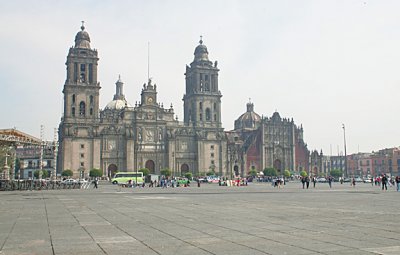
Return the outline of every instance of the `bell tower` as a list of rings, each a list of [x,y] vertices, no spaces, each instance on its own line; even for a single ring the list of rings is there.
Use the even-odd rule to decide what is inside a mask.
[[[187,65],[185,74],[186,78],[186,93],[183,98],[184,104],[184,123],[187,125],[191,125],[197,127],[206,127],[221,128],[221,93],[218,88],[218,74],[219,70],[217,67],[217,60],[213,64],[208,58],[208,51],[201,38],[198,45],[195,49],[194,56],[194,61],[188,67]]]
[[[70,48],[68,54],[66,63],[67,75],[63,91],[64,97],[64,120],[74,120],[75,122],[86,121],[89,119],[96,119],[99,114],[99,95],[100,85],[97,81],[98,52],[90,47],[90,39],[89,35],[85,30],[84,22],[82,22],[81,31],[78,32],[75,37],[75,46]]]

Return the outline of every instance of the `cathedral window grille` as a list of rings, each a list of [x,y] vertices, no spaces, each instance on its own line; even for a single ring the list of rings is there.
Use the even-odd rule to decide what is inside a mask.
[[[214,157],[214,153],[212,153],[209,155],[213,158]]]
[[[84,162],[81,162],[80,165],[82,167],[84,167]]]
[[[202,110],[203,109],[203,105],[201,101],[199,104],[199,109]]]
[[[199,119],[201,122],[203,120],[202,115],[200,112]]]
[[[93,83],[93,64],[89,64],[89,83]]]
[[[214,145],[211,145],[210,148],[212,150],[214,150]]]
[[[85,73],[86,75],[86,66],[85,64],[81,64],[80,67],[80,82],[84,82],[86,81],[86,77],[85,79],[86,76]]]
[[[217,116],[218,115],[214,114],[214,121],[217,121]]]
[[[79,115],[81,116],[85,116],[85,104],[82,100],[82,102],[80,102],[79,111]]]
[[[90,114],[92,117],[93,113],[93,108],[90,108]]]
[[[83,149],[84,149],[84,144],[80,144],[80,148]]]
[[[90,104],[93,104],[94,100],[94,98],[92,94],[90,97]]]
[[[75,104],[76,100],[76,96],[74,93],[72,96],[72,103]]]
[[[84,158],[84,154],[82,152],[80,155],[81,158]]]
[[[72,107],[72,115],[74,118],[75,114],[75,107]]]
[[[211,121],[211,112],[209,108],[207,108],[206,111],[206,121]]]
[[[78,64],[76,63],[74,63],[74,82],[77,82],[78,78]]]

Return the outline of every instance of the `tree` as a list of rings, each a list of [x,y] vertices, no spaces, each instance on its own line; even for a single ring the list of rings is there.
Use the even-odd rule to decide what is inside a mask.
[[[300,173],[300,176],[305,177],[308,175],[306,171],[302,170]]]
[[[69,177],[73,176],[73,174],[72,170],[68,169],[67,169],[63,171],[62,170],[61,176]]]
[[[266,168],[263,170],[264,176],[277,176],[277,172],[275,168]]]
[[[143,176],[148,176],[150,174],[150,170],[147,168],[142,168],[138,171],[143,173]]]
[[[284,176],[287,178],[291,176],[291,174],[289,170],[285,170],[284,172]]]
[[[211,170],[206,173],[207,176],[213,176],[217,174],[213,171],[215,170]]]
[[[333,169],[330,171],[330,175],[336,178],[341,177],[343,173],[342,174],[342,170],[338,169]]]
[[[190,181],[192,178],[192,173],[188,172],[186,174],[185,172],[185,177],[189,179]]]
[[[163,175],[167,177],[171,176],[172,171],[170,169],[166,168],[164,170],[163,168],[160,172],[162,176]]]
[[[102,177],[103,173],[102,170],[94,168],[90,170],[89,175],[91,177]]]
[[[36,170],[34,173],[34,177],[38,179],[39,179],[39,177],[40,171],[42,175],[41,178],[47,178],[48,176],[48,172],[45,170]]]
[[[249,175],[253,177],[256,177],[258,173],[256,169],[252,169],[249,171]]]

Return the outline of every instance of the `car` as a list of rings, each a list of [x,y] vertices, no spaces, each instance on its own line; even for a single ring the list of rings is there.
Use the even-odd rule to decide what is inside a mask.
[[[74,179],[65,179],[67,180],[64,180],[60,183],[67,185],[71,185],[79,183]]]
[[[318,182],[324,183],[327,182],[327,179],[323,177],[320,177],[315,180]]]
[[[365,178],[367,179],[364,179],[364,183],[370,183],[373,181],[369,178]]]

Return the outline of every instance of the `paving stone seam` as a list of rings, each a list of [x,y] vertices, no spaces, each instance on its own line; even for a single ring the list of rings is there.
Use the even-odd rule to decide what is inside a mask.
[[[45,208],[46,218],[48,230],[49,238],[50,238],[50,242],[51,246],[52,254],[55,255],[54,247],[53,242],[53,240],[50,227],[48,215],[47,205],[42,192],[41,197],[42,195],[42,200],[44,204]]]
[[[2,244],[0,248],[0,253],[2,252],[5,245],[14,229],[23,211],[24,205],[23,205],[21,210],[19,210],[19,213],[14,222],[7,236]]]
[[[164,231],[160,229],[156,228],[149,224],[147,224],[139,220],[134,221],[137,223],[139,223],[145,226],[153,229],[159,231],[159,232],[172,237],[189,245],[204,251],[210,254],[216,255],[218,255],[201,247],[191,243],[178,237]],[[107,208],[120,214],[126,216],[124,217],[132,218],[131,216],[117,210],[116,209],[105,205]],[[158,254],[161,254],[146,244],[145,243],[144,241],[140,241],[140,240],[132,236],[134,238],[139,241],[141,242],[154,251]],[[122,231],[130,236],[131,236],[130,234],[123,230],[115,224],[116,227]],[[101,217],[105,219],[106,220],[104,217],[100,216]]]
[[[99,243],[97,243],[93,236],[90,233],[84,225],[80,224],[80,223],[76,216],[71,211],[68,207],[66,207],[64,203],[63,204],[65,208],[72,216],[75,220],[80,226],[88,235],[93,241],[100,249],[104,254],[107,254],[107,252],[101,247]]]

